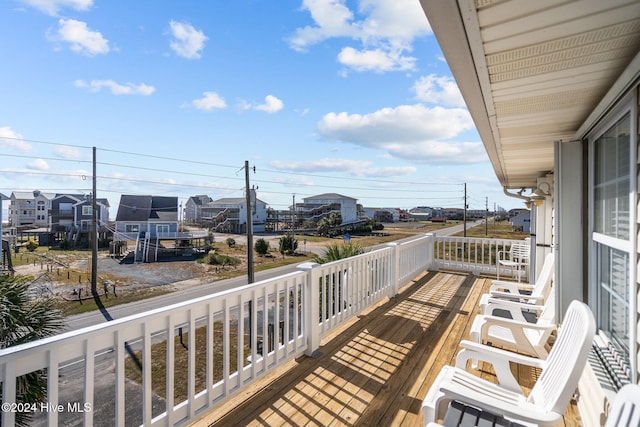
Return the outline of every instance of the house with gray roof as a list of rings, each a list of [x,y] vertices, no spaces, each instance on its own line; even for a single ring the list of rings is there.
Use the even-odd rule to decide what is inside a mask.
[[[207,221],[209,227],[219,232],[246,233],[247,206],[246,197],[237,197],[233,198],[223,198],[212,201],[203,206],[201,211],[203,220]],[[252,226],[252,232],[264,232],[266,228],[267,210],[267,203],[257,198],[255,190],[250,190],[250,203]]]
[[[213,199],[207,195],[198,195],[189,197],[189,198],[185,204],[184,211],[184,220],[191,222],[199,222],[202,218],[202,208],[213,201]]]
[[[173,240],[177,242],[183,238],[190,239],[191,237],[179,232],[178,209],[178,197],[173,197],[142,195],[122,195],[120,201],[116,218],[114,241],[135,241],[134,262],[147,262],[156,261],[162,247],[161,240]]]

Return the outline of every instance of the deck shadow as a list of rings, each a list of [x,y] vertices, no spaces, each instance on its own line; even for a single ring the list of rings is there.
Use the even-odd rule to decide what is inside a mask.
[[[427,272],[419,279],[405,287],[400,294],[363,315],[320,348],[320,355],[316,358],[303,357],[298,360],[298,365],[239,404],[210,425],[240,424],[244,425],[305,424],[330,425],[380,425],[380,421],[394,419],[397,411],[419,411],[421,402],[407,392],[424,380],[416,375],[437,348],[437,343],[456,316],[470,316],[462,307],[476,279],[472,276],[450,273]]]

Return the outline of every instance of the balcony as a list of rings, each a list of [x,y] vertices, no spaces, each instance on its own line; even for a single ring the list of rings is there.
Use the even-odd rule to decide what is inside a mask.
[[[484,239],[458,239],[426,235],[348,259],[322,265],[302,264],[299,271],[182,303],[0,351],[0,380],[4,385],[3,402],[15,402],[15,378],[45,368],[48,372],[48,408],[63,405],[65,411],[40,411],[39,420],[54,425],[71,423],[131,425],[222,424],[350,424],[421,425],[420,404],[441,365],[453,363],[459,340],[467,336],[480,296],[488,285],[489,279],[458,272],[434,271],[444,265],[467,271],[489,271],[495,263],[495,249],[509,242]],[[536,372],[520,370],[522,384],[527,388]],[[13,425],[14,413],[2,412],[2,425]],[[567,415],[571,420],[578,416],[571,407]],[[91,410],[65,410],[84,408],[86,403]],[[492,375],[486,369],[480,375]]]

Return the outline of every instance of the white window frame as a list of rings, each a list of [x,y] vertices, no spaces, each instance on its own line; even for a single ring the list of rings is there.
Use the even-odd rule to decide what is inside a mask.
[[[636,91],[631,91],[623,97],[609,115],[599,123],[587,137],[589,145],[588,154],[589,169],[588,180],[588,197],[589,203],[588,234],[591,239],[588,250],[588,263],[589,303],[593,310],[598,322],[600,321],[600,284],[598,278],[599,261],[598,256],[598,244],[627,253],[629,257],[628,275],[629,281],[628,309],[629,313],[628,319],[629,341],[627,345],[629,349],[629,359],[624,361],[629,365],[632,382],[637,382],[637,359],[635,339],[637,334],[635,322],[637,310],[637,277],[636,272],[637,260],[636,256],[637,216],[637,185],[636,181],[638,137],[638,100]],[[609,236],[595,231],[595,142],[607,131],[629,113],[630,130],[629,181],[629,237],[625,240]]]
[[[92,206],[90,205],[83,205],[82,208],[82,215],[85,216],[91,216],[92,214]]]

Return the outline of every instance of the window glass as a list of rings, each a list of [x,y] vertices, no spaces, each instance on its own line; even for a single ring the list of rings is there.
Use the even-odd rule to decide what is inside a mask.
[[[137,224],[126,224],[125,228],[125,232],[130,233],[134,233],[139,231],[139,225]]]
[[[597,252],[598,256],[599,311],[600,327],[611,340],[618,349],[622,351],[627,361],[629,357],[629,306],[628,302],[629,288],[629,254],[625,252],[599,244]]]
[[[629,166],[630,150],[630,116],[628,114],[596,140],[594,146],[595,162],[594,169],[594,182],[595,186],[594,203],[594,231],[609,236],[626,240],[630,238],[629,214],[630,210],[629,202],[630,180]]]
[[[630,355],[630,335],[629,326],[630,322],[629,301],[631,297],[630,272],[631,253],[623,248],[628,247],[631,239],[630,193],[632,186],[630,168],[631,144],[630,132],[631,128],[630,113],[627,113],[610,127],[594,142],[593,149],[594,166],[593,171],[594,186],[592,196],[594,211],[593,229],[595,236],[595,256],[597,292],[597,315],[599,328],[610,340],[622,357],[629,361]]]

